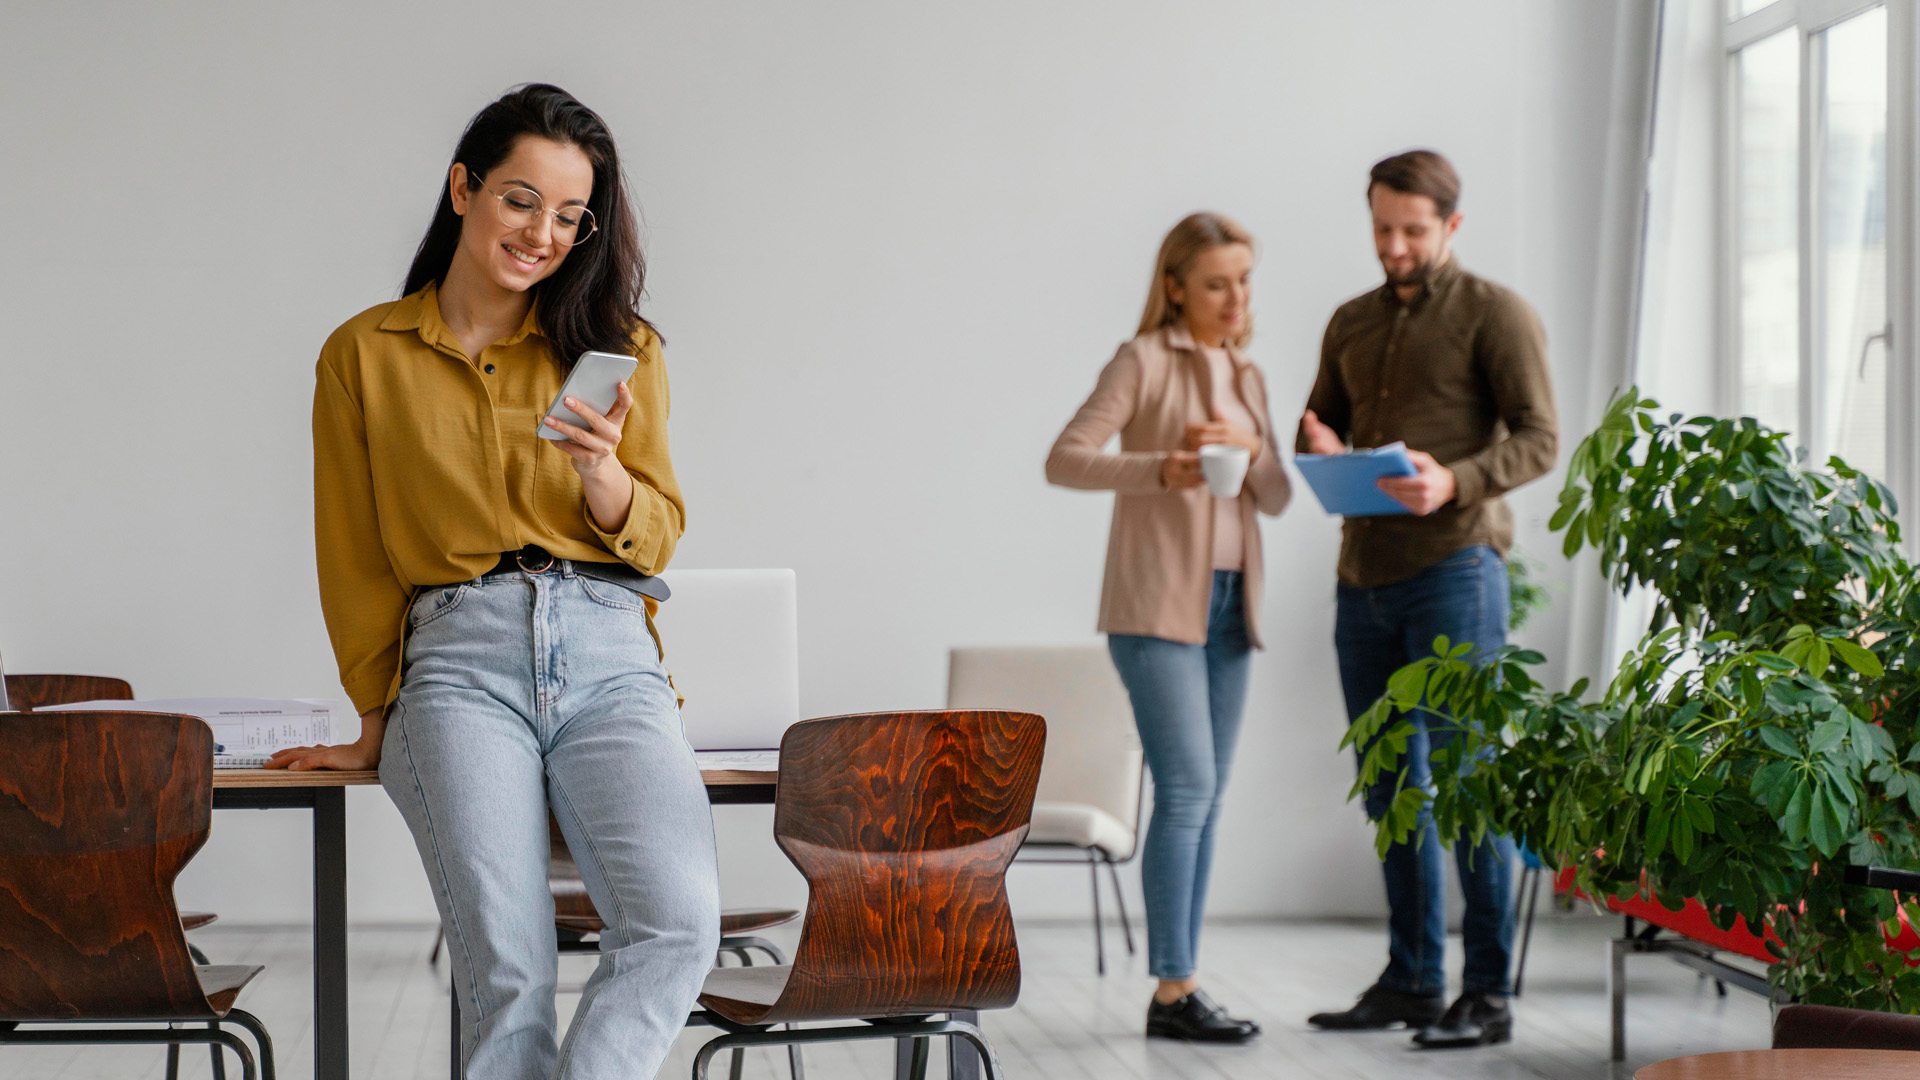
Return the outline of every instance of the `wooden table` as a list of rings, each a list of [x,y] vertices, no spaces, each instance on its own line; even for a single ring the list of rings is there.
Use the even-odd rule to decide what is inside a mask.
[[[1846,1080],[1910,1080],[1920,1076],[1920,1052],[1871,1050],[1785,1049],[1724,1052],[1671,1059],[1647,1066],[1635,1072],[1635,1080]]]
[[[376,771],[215,770],[213,808],[217,809],[307,809],[312,811],[315,1080],[348,1080],[348,999],[345,787],[379,784]],[[716,804],[772,804],[776,772],[716,768],[702,771],[710,800]]]

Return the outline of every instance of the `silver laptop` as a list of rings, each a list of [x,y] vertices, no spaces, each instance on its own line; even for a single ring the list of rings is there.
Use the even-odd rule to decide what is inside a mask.
[[[682,712],[687,738],[696,750],[776,749],[786,729],[799,719],[798,653],[796,575],[791,569],[768,570],[670,570],[662,575],[673,595],[660,607],[655,621],[664,645],[664,661],[685,701]]]

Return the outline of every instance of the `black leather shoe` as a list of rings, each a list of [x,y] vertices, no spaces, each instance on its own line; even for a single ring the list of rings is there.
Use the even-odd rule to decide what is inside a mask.
[[[1424,1028],[1440,1018],[1444,1010],[1444,997],[1440,994],[1415,994],[1375,984],[1364,992],[1352,1008],[1339,1012],[1323,1012],[1308,1017],[1309,1025],[1328,1030],[1381,1030],[1401,1023],[1410,1028]]]
[[[1512,1038],[1512,1018],[1506,997],[1470,989],[1457,998],[1438,1021],[1423,1028],[1415,1035],[1413,1041],[1416,1047],[1429,1049],[1475,1047],[1507,1042]]]
[[[1196,990],[1170,1004],[1162,1004],[1156,1000],[1150,1003],[1147,1014],[1146,1036],[1194,1041],[1238,1043],[1247,1041],[1261,1034],[1261,1027],[1253,1021],[1233,1018],[1201,990]]]

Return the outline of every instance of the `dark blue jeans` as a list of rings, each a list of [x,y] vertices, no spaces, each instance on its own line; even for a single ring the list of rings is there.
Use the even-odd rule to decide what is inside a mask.
[[[1234,571],[1214,571],[1207,640],[1204,646],[1139,635],[1109,634],[1109,651],[1129,694],[1146,761],[1154,779],[1154,805],[1141,859],[1147,918],[1149,973],[1161,979],[1185,979],[1193,974],[1203,920],[1215,832],[1243,713],[1252,649],[1246,629],[1241,573]]]
[[[1510,605],[1506,563],[1493,548],[1482,545],[1463,550],[1409,580],[1375,588],[1340,586],[1335,640],[1350,723],[1384,694],[1390,675],[1413,660],[1432,655],[1434,638],[1444,634],[1453,643],[1471,642],[1478,657],[1505,644]],[[1389,847],[1383,866],[1390,915],[1389,962],[1378,982],[1395,990],[1425,994],[1444,993],[1444,853],[1433,821],[1424,817],[1412,840]],[[1453,851],[1466,900],[1462,931],[1465,954],[1464,989],[1507,994],[1514,920],[1512,899],[1514,846],[1508,837],[1490,837],[1476,847],[1461,839]],[[1429,756],[1454,740],[1453,732],[1429,728],[1424,714],[1414,714],[1415,732],[1407,746],[1408,781],[1425,787],[1432,783]],[[1366,812],[1377,821],[1390,805],[1397,777],[1389,772],[1366,792]]]

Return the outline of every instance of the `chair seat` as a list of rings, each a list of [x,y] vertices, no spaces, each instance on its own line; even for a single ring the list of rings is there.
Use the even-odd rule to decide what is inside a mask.
[[[702,1006],[736,1023],[758,1023],[781,997],[792,971],[791,965],[717,968],[709,972],[699,999]]]
[[[261,966],[233,965],[196,965],[195,970],[204,993],[217,1015],[224,1016],[232,1007],[241,989],[265,968]]]
[[[800,911],[788,909],[732,909],[721,912],[721,937],[730,937],[744,935],[790,922],[800,915]],[[584,905],[584,914],[564,913],[560,899],[557,895],[555,924],[559,929],[584,934],[603,933],[606,924],[593,910],[590,903]],[[578,910],[569,905],[564,910]]]
[[[721,912],[720,932],[723,938],[743,935],[785,924],[799,917],[800,911],[789,909],[726,909]]]
[[[206,912],[181,912],[180,919],[184,930],[196,930],[212,923],[217,920],[217,914]]]
[[[1134,845],[1134,832],[1108,812],[1090,805],[1076,803],[1036,802],[1033,806],[1030,831],[1026,839],[1027,844],[1066,844],[1086,849],[1098,849],[1114,859],[1124,858],[1132,852]]]

